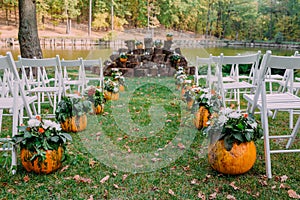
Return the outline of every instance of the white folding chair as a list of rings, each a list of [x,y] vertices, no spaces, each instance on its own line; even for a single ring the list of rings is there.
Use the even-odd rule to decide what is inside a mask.
[[[293,94],[293,76],[290,80],[291,88],[290,86],[289,91],[282,91],[282,93],[267,93],[266,89],[267,79],[266,74],[269,68],[272,69],[285,69],[293,71],[294,69],[300,70],[300,57],[288,56],[276,56],[271,54],[271,51],[267,51],[262,60],[260,73],[259,77],[258,86],[255,95],[243,94],[245,99],[252,104],[251,108],[250,113],[254,114],[255,109],[258,108],[261,112],[261,118],[264,134],[265,161],[266,163],[266,173],[268,178],[272,178],[271,167],[271,154],[279,153],[283,153],[300,152],[300,149],[290,149],[293,142],[300,126],[300,114],[293,130],[290,134],[284,135],[275,135],[275,133],[270,133],[269,128],[268,120],[268,116],[271,116],[271,110],[283,110],[300,109],[300,98]],[[271,148],[270,143],[273,139],[288,139],[285,149],[277,149]]]
[[[104,82],[103,67],[102,63],[102,59],[100,58],[98,59],[85,59],[83,60],[84,70],[85,80],[86,86],[92,82],[93,85],[98,84],[99,84],[100,88],[102,88],[103,90]],[[92,68],[99,69],[99,71],[95,73],[94,73],[90,70],[94,69]]]
[[[212,66],[213,62],[211,57],[213,56],[211,54],[208,58],[198,57],[197,55],[196,60],[196,64],[194,77],[195,81],[195,83],[198,87],[199,83],[200,78],[201,79],[205,79],[206,83],[206,86],[210,88],[210,90],[212,86],[212,82],[217,79],[213,76],[212,75]]]
[[[226,102],[230,101],[230,102],[234,101],[237,102],[238,110],[241,110],[240,105],[240,91],[243,90],[245,91],[250,90],[252,93],[255,89],[257,80],[256,80],[259,63],[261,53],[259,50],[257,53],[253,54],[246,55],[226,56],[222,54],[217,58],[215,60],[217,67],[217,72],[218,84],[217,89],[221,95],[224,107],[226,107]],[[241,65],[246,65],[250,67],[250,73],[247,77],[247,81],[243,80],[240,76],[240,69]],[[222,68],[226,65],[230,65],[233,70],[232,73],[228,79],[224,81],[223,73],[223,69]]]
[[[58,54],[56,57],[50,58],[44,58],[40,59],[32,58],[25,58],[19,57],[19,61],[22,69],[22,78],[26,85],[26,92],[38,95],[38,101],[37,103],[38,107],[38,114],[43,114],[41,110],[41,103],[47,103],[52,107],[53,113],[47,113],[46,117],[54,117],[55,115],[56,104],[60,101],[62,95],[64,95],[66,89],[62,77],[62,72],[60,60]],[[37,73],[32,77],[27,75],[29,69]],[[43,99],[46,94],[48,98],[45,102]]]
[[[29,105],[33,103],[37,99],[36,96],[26,96],[23,86],[18,73],[17,68],[14,61],[11,53],[7,52],[6,56],[0,56],[0,73],[2,76],[2,82],[0,90],[9,88],[7,93],[2,93],[0,97],[0,109],[3,115],[3,110],[6,110],[7,116],[12,116],[12,121],[11,136],[15,136],[18,132],[17,127],[23,120],[24,114],[23,110],[25,107],[27,117],[33,118],[33,115]],[[4,147],[0,148],[0,151],[10,151],[12,159],[11,166],[14,174],[17,163],[17,153],[16,148],[13,144],[9,147],[5,148]],[[10,139],[6,138],[1,138],[0,140],[5,142]],[[2,123],[3,120],[0,121]]]
[[[73,93],[72,88],[77,87],[77,91],[82,95],[84,94],[84,88],[86,83],[85,78],[85,74],[83,62],[82,58],[78,58],[77,60],[66,60],[62,59],[61,61],[61,65],[63,69],[63,81],[66,87],[66,93],[68,90],[71,95]]]

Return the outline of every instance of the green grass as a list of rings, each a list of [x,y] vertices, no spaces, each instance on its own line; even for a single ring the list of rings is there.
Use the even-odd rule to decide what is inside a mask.
[[[286,154],[272,155],[273,179],[269,180],[265,177],[265,171],[263,145],[263,140],[257,141],[257,160],[253,168],[245,174],[237,176],[222,175],[212,169],[207,160],[207,141],[202,132],[195,129],[192,122],[192,117],[185,104],[180,98],[180,92],[175,90],[174,79],[170,78],[136,78],[127,80],[127,91],[121,93],[119,101],[107,102],[105,106],[105,114],[97,116],[89,115],[87,130],[74,134],[72,143],[67,147],[68,155],[63,165],[68,166],[64,171],[60,171],[47,175],[40,175],[26,172],[19,162],[16,176],[9,174],[6,168],[0,168],[0,199],[88,199],[92,196],[96,199],[198,199],[198,193],[205,195],[207,199],[216,195],[216,199],[226,199],[229,194],[238,199],[289,199],[288,190],[293,190],[300,194],[299,184],[300,178],[299,167],[300,159],[298,154]],[[270,121],[270,130],[282,133],[287,132],[288,120],[286,113],[280,112],[275,120]],[[272,145],[284,146],[283,141],[277,141]],[[289,177],[285,182],[281,182],[281,177],[285,175]],[[99,182],[107,175],[111,176],[103,183]],[[294,146],[299,147],[299,139],[296,139]],[[0,165],[4,165],[5,158],[1,158]],[[29,176],[28,182],[23,178]],[[2,136],[8,133],[4,130]],[[3,128],[8,130],[8,126]]]

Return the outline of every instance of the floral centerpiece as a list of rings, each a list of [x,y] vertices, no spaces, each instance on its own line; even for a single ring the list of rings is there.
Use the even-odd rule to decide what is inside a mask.
[[[262,137],[262,130],[260,126],[256,120],[247,114],[243,114],[230,108],[222,109],[221,110],[216,117],[211,118],[210,125],[205,131],[209,134],[210,139],[210,143],[208,153],[209,162],[214,169],[222,173],[229,174],[241,174],[246,172],[251,169],[255,162],[256,158],[256,148],[254,142],[258,139]]]
[[[101,89],[98,88],[94,86],[88,86],[85,90],[85,95],[86,99],[90,101],[92,104],[93,109],[95,114],[99,114],[104,112],[104,105],[105,101],[104,94]]]
[[[135,44],[137,48],[138,49],[142,49],[143,47],[143,43],[141,41],[137,40],[136,42],[135,40]]]
[[[174,63],[179,63],[181,58],[181,55],[174,53],[176,54],[171,55],[170,58],[171,62]]]
[[[119,85],[119,91],[121,91],[121,92],[125,90],[125,79],[121,71],[117,68],[112,68],[112,72],[111,74],[113,81],[117,81]]]
[[[127,62],[128,58],[129,57],[125,54],[127,53],[122,52],[122,54],[121,52],[119,56],[120,62],[124,63]]]
[[[220,109],[222,104],[220,96],[213,90],[207,89],[209,88],[194,87],[185,94],[187,101],[193,101],[193,104],[191,110],[194,115],[194,122],[195,126],[199,129],[201,129],[208,126],[208,120],[214,115],[212,114],[218,113]]]
[[[179,90],[182,85],[183,85],[184,81],[188,78],[187,75],[186,75],[184,70],[183,67],[178,67],[178,68],[174,76],[175,80],[175,84],[178,90]]]
[[[56,120],[61,123],[61,126],[64,131],[69,132],[78,132],[86,129],[87,123],[87,118],[86,114],[89,113],[93,113],[92,104],[90,101],[85,99],[81,97],[63,97],[59,103],[58,104],[55,114]]]
[[[167,33],[166,36],[167,41],[169,41],[173,40],[173,33]]]
[[[161,48],[163,45],[162,41],[160,40],[155,40],[154,42],[154,46],[157,48]]]
[[[45,120],[38,116],[34,119],[28,120],[27,125],[21,124],[23,125],[18,126],[18,134],[12,137],[12,141],[16,144],[20,144],[21,151],[20,155],[22,164],[28,172],[33,171],[37,173],[44,173],[48,174],[60,168],[63,160],[63,155],[67,142],[72,140],[72,137],[67,133],[62,132],[60,124],[50,120]]]
[[[104,96],[106,100],[117,100],[119,97],[119,83],[108,78],[105,78],[104,83]]]

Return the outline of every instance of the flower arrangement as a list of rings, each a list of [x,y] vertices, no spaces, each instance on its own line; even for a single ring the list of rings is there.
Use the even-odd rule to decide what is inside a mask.
[[[38,157],[45,161],[46,156],[45,151],[50,150],[58,150],[59,146],[65,148],[67,142],[72,140],[72,136],[67,133],[62,132],[60,124],[50,120],[45,120],[38,116],[36,118],[28,120],[27,125],[22,124],[18,127],[19,133],[12,137],[12,141],[16,144],[20,144],[21,149],[24,148],[32,152],[35,152],[30,159],[31,161]]]
[[[104,83],[104,88],[105,90],[110,92],[117,93],[119,92],[119,83],[112,80],[108,78],[105,78]]]
[[[113,80],[116,81],[118,81],[119,85],[121,85],[125,86],[125,80],[124,76],[123,76],[121,71],[117,68],[113,68],[112,71],[111,75]]]
[[[174,53],[176,54],[171,55],[170,58],[171,62],[175,63],[180,62],[181,56],[181,55]]]
[[[126,53],[122,52],[122,54],[121,52],[119,57],[124,59],[128,59],[128,55],[127,57]]]
[[[143,43],[141,41],[137,40],[136,39],[135,44],[137,48],[142,48],[143,47]]]
[[[187,101],[191,99],[192,100],[194,100],[194,105],[193,103],[192,111],[193,113],[197,111],[198,110],[200,106],[204,106],[209,112],[211,114],[219,112],[220,109],[222,104],[220,96],[213,90],[211,90],[207,88],[197,87],[193,87],[195,88],[192,88],[186,92],[185,97]]]
[[[155,40],[154,42],[154,46],[158,48],[161,48],[163,44],[161,40]]]
[[[168,33],[167,32],[166,37],[172,37],[173,35],[173,33]]]
[[[99,105],[103,105],[101,104],[105,103],[104,95],[102,91],[98,88],[94,86],[89,86],[85,89],[85,93],[86,99],[93,103],[93,104],[95,107]]]
[[[64,96],[58,104],[55,114],[56,116],[56,120],[60,122],[62,122],[66,121],[67,118],[71,118],[74,116],[81,116],[87,114],[85,113],[89,113],[93,112],[92,109],[92,103],[89,101],[83,98],[79,97],[66,97]]]
[[[212,117],[210,121],[210,126],[204,131],[210,134],[216,134],[213,135],[214,139],[213,141],[218,140],[224,140],[224,145],[227,151],[230,151],[234,143],[238,143],[238,144],[246,142],[255,141],[262,137],[263,133],[262,129],[255,119],[251,117],[247,114],[242,114],[238,111],[234,110],[230,108],[221,109],[219,113],[214,117]]]

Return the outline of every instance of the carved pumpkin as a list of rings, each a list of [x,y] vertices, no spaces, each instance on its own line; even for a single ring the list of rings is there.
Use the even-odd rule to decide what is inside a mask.
[[[120,85],[119,88],[120,93],[121,92],[125,91],[125,89],[124,85]]]
[[[74,116],[70,118],[68,118],[63,122],[61,122],[61,127],[63,131],[68,132],[77,132],[85,130],[87,126],[87,117],[85,113],[84,115],[78,116]]]
[[[194,124],[196,127],[196,128],[200,130],[201,129],[208,126],[207,122],[208,122],[210,115],[210,113],[208,109],[204,106],[200,106],[199,110],[195,113],[194,118]]]
[[[214,144],[209,146],[208,151],[208,159],[210,164],[212,168],[221,173],[226,174],[235,175],[242,174],[250,170],[253,166],[256,160],[256,149],[255,145],[253,141],[249,142],[242,143],[240,144],[234,143],[232,149],[229,151],[226,150],[224,146],[224,140],[219,140]]]
[[[100,114],[104,112],[104,104],[99,105],[101,104],[97,105],[96,108],[93,104],[93,109],[95,114]]]
[[[108,91],[105,91],[104,94],[105,99],[108,100],[118,100],[119,98],[119,93],[118,92],[116,93]]]
[[[35,153],[27,149],[23,148],[21,150],[20,156],[23,167],[29,172],[34,171],[35,173],[39,173],[48,174],[55,171],[61,167],[62,163],[63,151],[63,149],[64,148],[60,147],[56,150],[48,150],[46,151],[45,160],[41,160],[43,159],[41,157],[37,157],[31,161],[30,160]]]

